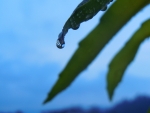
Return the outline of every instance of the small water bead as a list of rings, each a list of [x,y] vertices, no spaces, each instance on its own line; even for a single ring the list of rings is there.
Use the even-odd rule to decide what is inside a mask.
[[[108,0],[110,1],[106,4],[108,4],[114,0]]]
[[[89,13],[92,13],[94,11],[91,9],[89,9]]]
[[[103,5],[101,4],[103,3],[99,2],[100,5]]]
[[[107,10],[107,6],[105,6],[100,10],[102,11],[106,11]]]
[[[72,24],[71,25],[71,26],[73,30],[77,30],[79,28],[80,24],[74,23]]]
[[[76,27],[79,28],[80,26],[80,24],[76,24]]]
[[[74,21],[72,20],[74,19],[70,18],[70,22]]]
[[[103,0],[99,2],[101,5],[105,5],[105,0]]]
[[[72,27],[75,26],[75,22],[74,21],[70,23]]]
[[[93,14],[90,14],[86,16],[86,21],[92,18]]]
[[[58,37],[56,44],[56,46],[60,49],[64,48],[65,45],[64,36],[63,32],[61,32]]]
[[[56,45],[59,49],[61,49],[65,47],[65,43],[62,43],[62,45],[59,39],[58,38]]]
[[[81,14],[77,13],[77,17],[78,16]]]
[[[105,0],[101,0],[103,1],[100,3],[105,4]]]
[[[86,10],[87,8],[86,7],[82,10]]]
[[[93,10],[95,13],[95,8],[93,6]]]

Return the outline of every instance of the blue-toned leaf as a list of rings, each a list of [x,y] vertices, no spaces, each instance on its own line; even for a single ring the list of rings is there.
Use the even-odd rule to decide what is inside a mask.
[[[107,4],[108,4],[114,0],[83,0],[77,7],[73,12],[72,14],[66,22],[63,28],[61,33],[59,34],[58,39],[56,45],[59,49],[65,48],[64,47],[65,43],[64,39],[66,34],[70,28],[75,29],[73,30],[77,30],[80,26],[81,23],[87,21],[91,19],[100,11],[105,11],[107,8]]]

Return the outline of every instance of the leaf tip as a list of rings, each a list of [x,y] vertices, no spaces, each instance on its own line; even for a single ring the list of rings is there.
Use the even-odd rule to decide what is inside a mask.
[[[51,98],[53,97],[49,96],[43,101],[43,105],[46,104],[46,103],[51,101],[53,99]]]
[[[111,88],[107,87],[108,96],[110,101],[112,101],[113,95],[113,90]]]
[[[43,104],[44,105],[45,104],[50,100],[47,98],[43,101],[42,105]]]

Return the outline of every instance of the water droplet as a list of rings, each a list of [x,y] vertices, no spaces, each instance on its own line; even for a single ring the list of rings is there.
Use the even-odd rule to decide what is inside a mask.
[[[63,33],[61,32],[58,37],[56,44],[56,46],[60,49],[64,48],[65,44],[64,37]]]
[[[80,18],[81,18],[81,16],[77,17]]]
[[[64,48],[65,47],[65,43],[61,43],[59,39],[57,39],[57,41],[56,46],[60,49]]]
[[[70,23],[72,28],[76,25],[74,24],[76,23],[72,22]]]
[[[70,19],[71,23],[73,20],[71,17]]]
[[[85,6],[83,10],[86,10],[86,8]]]
[[[93,12],[92,9],[89,9],[89,13],[92,13]]]
[[[93,8],[93,15],[95,15],[95,11],[96,13],[94,6]]]
[[[106,11],[107,10],[107,6],[105,6],[100,10],[102,11]]]
[[[102,5],[104,3],[100,2],[98,3]]]
[[[75,25],[71,27],[73,28],[71,29],[76,30],[80,27],[80,24],[74,24]]]
[[[84,21],[86,21],[92,18],[93,16],[93,14],[89,14],[86,16],[86,20]]]
[[[108,4],[114,0],[109,0],[107,4]]]

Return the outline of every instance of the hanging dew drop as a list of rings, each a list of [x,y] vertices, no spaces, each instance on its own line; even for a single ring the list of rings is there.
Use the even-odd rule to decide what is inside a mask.
[[[61,49],[65,47],[65,43],[61,44],[60,40],[58,38],[56,45],[59,49]]]
[[[61,32],[58,37],[56,44],[56,46],[60,49],[64,48],[65,46],[64,36],[62,32]]]

